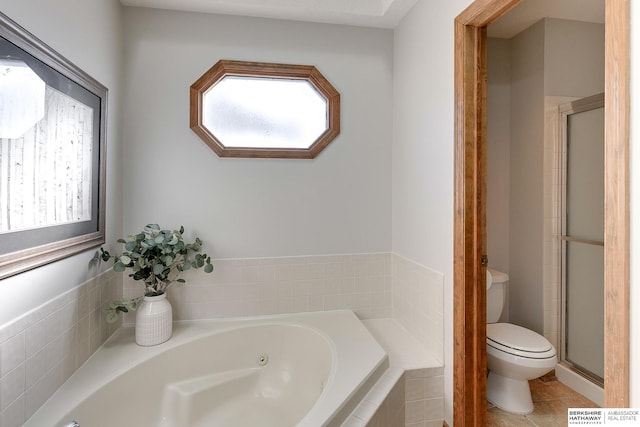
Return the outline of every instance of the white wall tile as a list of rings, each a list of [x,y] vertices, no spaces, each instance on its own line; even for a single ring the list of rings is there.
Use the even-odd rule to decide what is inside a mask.
[[[23,425],[24,421],[25,408],[24,395],[22,395],[8,406],[4,411],[0,412],[0,424],[4,427],[19,427]]]
[[[41,350],[44,346],[46,341],[46,322],[42,320],[27,328],[25,332],[25,357],[29,357],[35,354]]]
[[[22,363],[25,358],[25,332],[20,332],[20,333],[10,338],[0,345],[0,377],[3,377]]]
[[[5,325],[0,328],[0,425],[6,426],[22,425],[28,418],[106,339],[117,326],[110,327],[105,323],[102,308],[105,302],[113,298],[122,298],[122,275],[109,271],[61,295],[36,309]]]
[[[425,402],[426,401],[422,400],[407,402],[405,408],[405,419],[406,423],[412,423],[425,420]]]
[[[325,256],[308,256],[223,260],[214,260],[214,272],[210,275],[191,273],[184,276],[188,283],[177,290],[171,287],[168,295],[173,307],[175,320],[200,319],[307,311],[316,311],[342,309],[351,309],[364,318],[379,316],[390,316],[392,311],[391,253]],[[142,295],[142,286],[125,277],[124,294],[129,298]],[[129,315],[125,317],[125,323],[134,323],[134,317]]]
[[[444,417],[444,400],[443,396],[438,398],[428,399],[424,401],[425,403],[424,414],[425,420],[442,420]]]
[[[25,368],[24,363],[19,365],[5,375],[0,380],[0,411],[4,411],[9,405],[19,398],[24,391],[25,383]]]
[[[424,394],[426,399],[442,397],[444,388],[444,376],[440,375],[441,376],[436,376],[425,378],[425,387]]]
[[[443,337],[443,292],[444,275],[394,254],[392,258],[393,302],[393,316],[416,338],[425,345],[442,349]]]
[[[425,394],[426,386],[426,378],[419,378],[415,379],[406,379],[406,395],[405,397],[407,401],[424,400],[426,396]]]
[[[32,386],[46,373],[47,369],[46,356],[46,352],[44,348],[37,353],[26,360],[26,369],[25,388],[28,388]]]

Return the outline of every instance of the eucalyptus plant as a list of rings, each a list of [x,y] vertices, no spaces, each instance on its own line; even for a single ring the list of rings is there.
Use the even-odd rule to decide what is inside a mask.
[[[131,269],[130,277],[137,281],[143,281],[145,285],[145,296],[156,296],[164,294],[169,285],[175,282],[180,283],[185,283],[184,279],[179,276],[184,271],[203,268],[206,273],[210,273],[214,270],[210,257],[205,253],[200,253],[203,242],[197,236],[194,243],[186,243],[183,238],[184,226],[172,231],[163,229],[157,224],[148,224],[140,233],[129,236],[125,239],[118,239],[118,242],[123,244],[125,250],[119,255],[112,255],[102,247],[98,256],[104,261],[113,260],[113,269],[117,272],[123,272],[127,269]],[[109,321],[116,321],[118,312],[127,312],[136,308],[139,299],[112,302],[105,310]]]

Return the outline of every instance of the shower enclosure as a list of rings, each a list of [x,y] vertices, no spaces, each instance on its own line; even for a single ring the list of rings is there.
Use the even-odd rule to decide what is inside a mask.
[[[602,387],[604,374],[604,139],[604,95],[600,94],[560,105],[562,152],[560,169],[561,173],[560,233],[561,247],[560,255],[561,275],[561,338],[560,359],[562,364]]]

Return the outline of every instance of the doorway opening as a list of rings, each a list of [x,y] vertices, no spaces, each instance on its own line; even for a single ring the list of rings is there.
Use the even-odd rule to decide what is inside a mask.
[[[476,0],[455,19],[455,123],[454,234],[454,411],[454,426],[484,426],[486,419],[486,228],[486,83],[487,67],[486,48],[487,38],[486,27],[518,4],[521,0]],[[629,401],[629,164],[629,0],[606,0],[605,73],[605,169],[604,290],[605,346],[604,363],[605,407],[626,407]]]

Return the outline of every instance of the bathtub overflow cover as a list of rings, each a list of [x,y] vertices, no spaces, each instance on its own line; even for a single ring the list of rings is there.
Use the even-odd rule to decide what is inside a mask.
[[[263,366],[267,365],[269,361],[269,357],[266,353],[262,353],[257,356],[257,363],[259,366]]]

